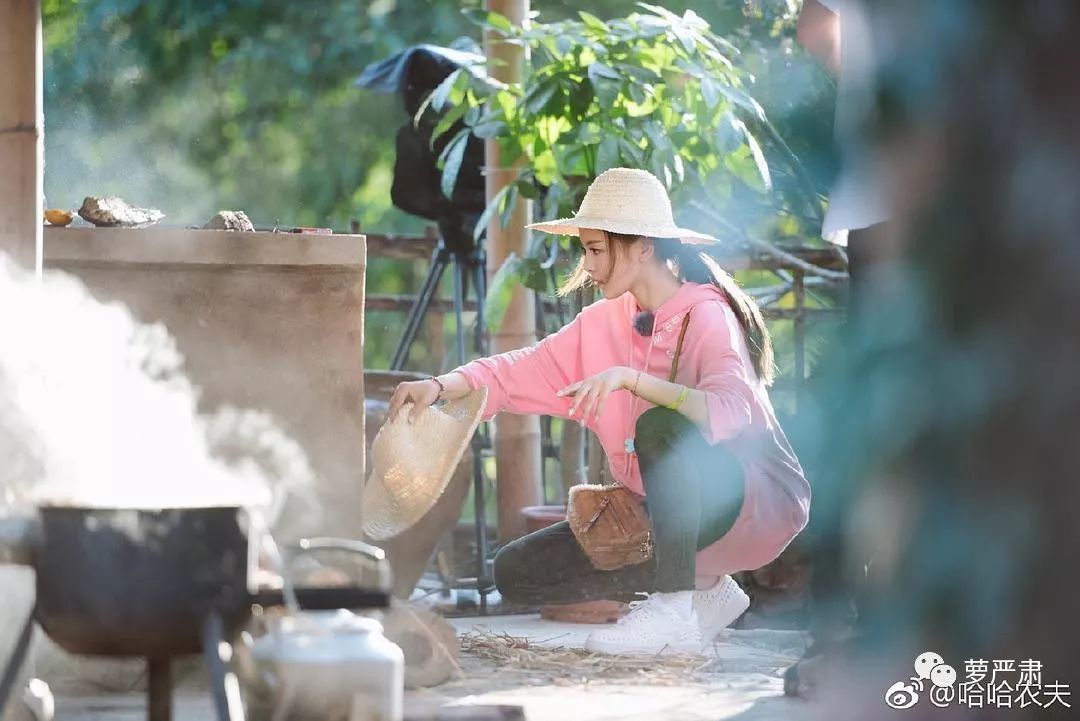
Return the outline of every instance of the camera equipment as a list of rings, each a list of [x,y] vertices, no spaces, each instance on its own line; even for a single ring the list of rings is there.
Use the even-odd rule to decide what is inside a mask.
[[[402,370],[446,267],[453,263],[453,304],[456,323],[456,362],[465,363],[463,306],[471,286],[477,302],[477,317],[473,348],[480,355],[488,355],[483,308],[486,289],[486,252],[473,238],[476,225],[486,206],[483,141],[470,134],[451,198],[443,194],[438,159],[446,145],[465,127],[460,120],[433,142],[432,135],[441,115],[429,106],[420,113],[428,96],[450,75],[460,68],[484,78],[484,55],[474,52],[425,44],[412,47],[367,67],[356,82],[358,87],[402,95],[406,117],[396,133],[396,153],[391,193],[392,204],[405,212],[435,221],[439,231],[429,270],[406,322],[405,328],[391,362],[391,370]],[[473,481],[477,553],[476,579],[456,579],[456,585],[473,585],[480,594],[480,613],[486,613],[486,596],[495,587],[488,572],[486,560],[485,493],[481,452],[491,444],[487,433],[478,431],[473,438]]]

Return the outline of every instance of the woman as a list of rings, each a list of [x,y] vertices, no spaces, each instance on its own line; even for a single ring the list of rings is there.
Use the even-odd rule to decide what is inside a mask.
[[[602,291],[604,299],[590,305],[565,327],[532,347],[474,361],[434,379],[399,384],[389,405],[392,419],[407,401],[419,410],[441,399],[456,399],[481,386],[489,388],[485,420],[502,411],[545,414],[575,420],[595,431],[605,451],[615,481],[644,496],[653,530],[653,560],[612,571],[595,570],[564,522],[520,538],[501,549],[494,561],[495,583],[505,599],[528,605],[648,595],[614,626],[592,632],[585,647],[593,651],[655,653],[667,648],[698,651],[744,612],[750,601],[728,574],[760,567],[775,559],[807,522],[811,490],[774,414],[766,391],[773,374],[771,342],[757,305],[725,273],[694,246],[716,239],[675,226],[665,187],[646,171],[618,168],[603,173],[591,185],[576,217],[529,226],[548,232],[579,236],[585,251],[579,265],[560,291],[566,293],[590,282]],[[669,383],[685,315],[689,313],[674,381]]]

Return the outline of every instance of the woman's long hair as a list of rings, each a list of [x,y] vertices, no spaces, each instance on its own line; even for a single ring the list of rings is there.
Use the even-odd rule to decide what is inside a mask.
[[[757,377],[767,385],[771,385],[775,376],[774,354],[771,338],[759,308],[754,300],[740,288],[732,276],[722,269],[712,258],[692,245],[686,245],[675,239],[653,239],[657,258],[668,265],[680,280],[703,284],[711,283],[720,289],[739,322],[747,342],[752,363]],[[589,276],[585,269],[585,260],[583,255],[578,264],[558,290],[559,295],[564,296],[589,284]],[[642,236],[604,231],[610,260],[609,273],[615,267],[615,241],[628,245]]]

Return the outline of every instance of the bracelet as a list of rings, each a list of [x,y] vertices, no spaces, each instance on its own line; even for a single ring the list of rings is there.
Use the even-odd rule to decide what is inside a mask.
[[[673,410],[677,410],[685,400],[688,395],[689,390],[687,386],[683,386],[677,400],[670,404],[665,406],[668,409]]]
[[[445,386],[442,381],[441,382],[437,376],[431,376],[430,379],[436,383],[439,388],[439,393],[437,399],[442,397],[446,390]]]
[[[635,378],[635,382],[633,388],[631,392],[634,396],[638,395],[638,384],[639,384],[642,372],[641,370],[638,370]]]

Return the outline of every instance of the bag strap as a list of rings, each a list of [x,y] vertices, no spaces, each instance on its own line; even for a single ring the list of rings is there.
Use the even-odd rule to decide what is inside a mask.
[[[672,368],[669,377],[669,382],[674,382],[677,371],[684,338],[689,321],[690,315],[689,309],[683,319],[679,336],[677,342]]]

